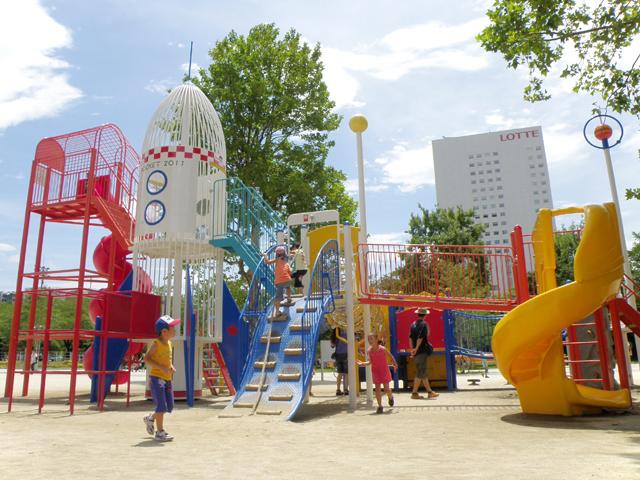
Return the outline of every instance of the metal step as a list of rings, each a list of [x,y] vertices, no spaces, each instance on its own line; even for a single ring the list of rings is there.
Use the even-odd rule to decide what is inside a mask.
[[[254,406],[254,404],[250,402],[237,402],[233,403],[233,405],[234,408],[253,408]]]
[[[278,380],[281,381],[299,381],[301,377],[301,373],[299,372],[297,373],[282,373],[278,374]]]
[[[266,369],[271,369],[275,368],[276,364],[276,361],[269,361],[265,362],[261,361],[258,361],[254,362],[254,368],[258,369],[262,369],[264,365]],[[266,362],[266,367],[265,365]]]
[[[292,332],[298,332],[303,330],[303,327],[301,323],[296,323],[289,325],[289,330]],[[308,324],[305,324],[304,327],[305,330],[309,330],[311,326],[309,322]]]
[[[269,401],[291,401],[293,398],[293,394],[273,394],[268,396]]]
[[[248,384],[245,386],[245,390],[248,391],[258,391],[259,387],[259,385],[257,384]],[[263,384],[261,389],[262,391],[266,391],[268,389],[268,385],[267,384]]]
[[[306,310],[306,312],[310,313],[315,312],[317,311],[317,307],[307,307]],[[296,310],[297,313],[304,313],[305,311],[305,307],[297,307]]]
[[[258,410],[257,409],[256,414],[261,415],[281,415],[283,411],[279,410],[269,410],[265,409],[263,410]]]
[[[276,344],[280,343],[281,339],[281,336],[274,336],[270,337],[270,343],[275,344]],[[269,337],[266,335],[265,335],[261,337],[261,343],[265,344],[269,342]]]
[[[304,350],[300,347],[297,347],[293,348],[289,347],[291,348],[285,348],[284,351],[285,355],[287,356],[302,355],[303,351]]]
[[[269,320],[270,323],[277,322],[281,322],[288,321],[289,319],[288,315],[284,314],[281,314]]]

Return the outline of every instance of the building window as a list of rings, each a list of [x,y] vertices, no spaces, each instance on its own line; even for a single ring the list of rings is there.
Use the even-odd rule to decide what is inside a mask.
[[[504,225],[502,226],[506,225],[506,221],[501,221],[501,225]]]
[[[500,173],[501,171],[501,169],[500,168],[496,168],[495,171],[496,173]]]
[[[486,160],[485,165],[490,165],[491,163],[491,161],[487,161]],[[486,154],[487,156],[490,154]]]
[[[506,213],[504,212],[500,212],[500,216],[502,217],[506,216]]]
[[[492,171],[493,170],[489,169],[485,172],[488,174],[492,173]]]
[[[493,222],[492,225],[494,226],[498,226],[498,222]]]
[[[504,195],[503,194],[499,194],[498,197],[500,199],[504,198]]]
[[[495,235],[499,235],[499,231],[494,231],[493,234]]]
[[[471,176],[475,176],[476,174],[477,173],[473,171],[471,172],[470,173]]]
[[[503,179],[501,177],[497,177],[496,180],[496,181],[500,181]]]
[[[494,181],[493,178],[489,178],[488,181],[488,182],[492,183]]]
[[[476,180],[471,180],[471,184],[476,184]]]
[[[543,166],[543,163],[539,163],[538,166],[538,167],[543,168],[544,164]]]
[[[476,153],[475,158],[482,158],[482,155],[481,154],[477,154]]]
[[[474,155],[468,155],[468,159],[473,159],[474,157]],[[474,165],[472,164],[471,164],[472,166]]]
[[[543,158],[544,157],[540,154],[538,154],[537,157],[539,159]],[[540,166],[542,165],[541,163]]]
[[[547,182],[545,181],[541,181],[540,184],[543,185],[547,185]]]
[[[532,169],[536,166],[533,164],[529,164],[529,168]]]
[[[534,195],[538,195],[539,193],[539,191],[534,191],[534,193],[533,191]]]
[[[486,188],[482,187],[480,190],[481,192],[485,192],[486,190]]]
[[[500,203],[499,206],[500,208],[504,208],[505,204],[504,203]]]
[[[484,195],[482,198],[483,201],[486,201],[487,199],[486,195],[485,197]]]
[[[503,244],[505,244],[505,245],[509,243],[507,239],[503,239]]]
[[[542,147],[540,146],[536,146],[535,150],[538,151],[542,150]]]
[[[490,187],[489,190],[490,191],[494,191],[495,190],[494,187]]]
[[[490,215],[494,218],[497,217],[497,213],[493,213]]]
[[[472,188],[472,193],[476,193],[477,191],[477,190],[475,187],[473,190]]]
[[[485,180],[484,179],[480,179],[479,183],[485,183]]]
[[[483,218],[488,218],[488,214],[483,214]]]
[[[494,156],[498,156],[498,152],[495,152],[494,150],[493,155]]]
[[[477,173],[480,174],[484,174],[484,170],[481,170]]]
[[[499,184],[496,188],[498,189],[496,190],[501,190],[504,188],[500,185]]]

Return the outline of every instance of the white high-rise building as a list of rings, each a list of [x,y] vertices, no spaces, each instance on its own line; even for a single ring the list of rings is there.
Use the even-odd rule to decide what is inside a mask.
[[[442,139],[433,141],[433,149],[437,202],[439,208],[454,208],[459,206],[466,210],[474,209],[476,222],[485,224],[484,243],[492,245],[510,245],[510,233],[515,225],[521,225],[525,234],[531,232],[539,208],[552,208],[552,198],[541,126],[533,127]]]

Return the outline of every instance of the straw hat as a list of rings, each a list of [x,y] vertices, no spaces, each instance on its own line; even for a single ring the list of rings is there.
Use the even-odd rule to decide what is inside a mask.
[[[430,310],[424,307],[419,307],[421,308],[416,309],[415,312],[417,315],[422,316],[428,315],[430,312]]]

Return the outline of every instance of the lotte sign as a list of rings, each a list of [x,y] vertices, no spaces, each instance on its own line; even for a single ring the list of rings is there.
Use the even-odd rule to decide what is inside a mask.
[[[499,136],[501,142],[518,140],[530,138],[540,138],[540,130],[527,130],[529,131],[516,132],[504,133]]]

